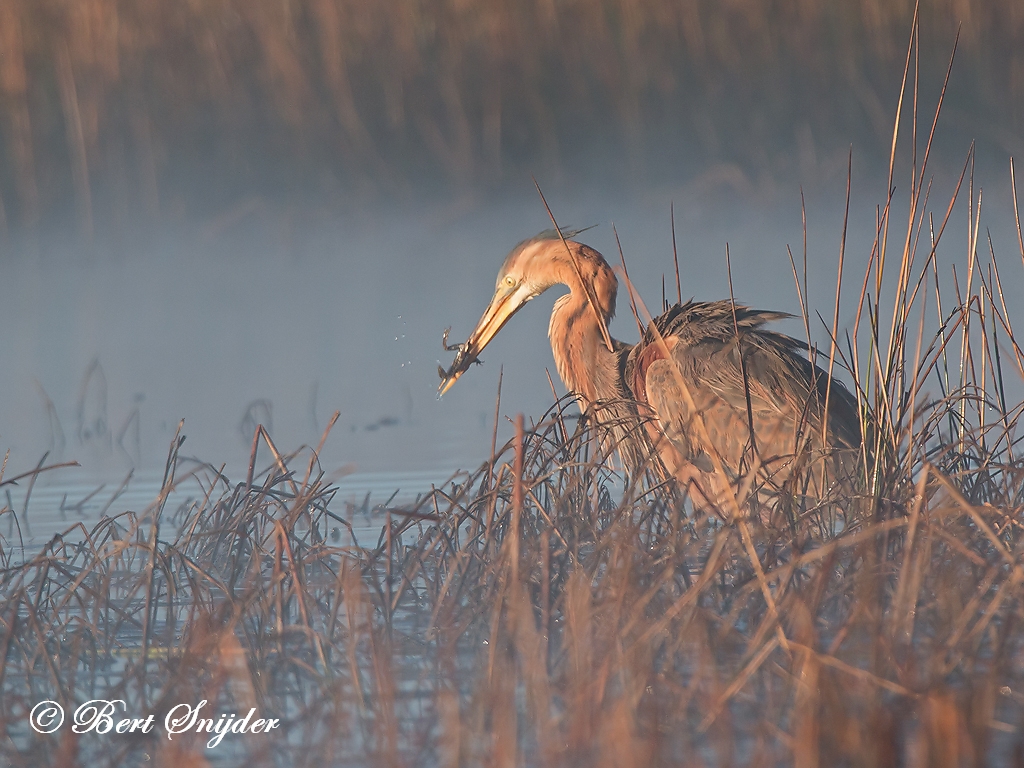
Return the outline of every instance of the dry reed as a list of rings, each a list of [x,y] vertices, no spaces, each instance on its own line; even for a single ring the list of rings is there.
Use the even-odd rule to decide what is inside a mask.
[[[338,0],[215,0],[130,4],[107,0],[6,0],[0,12],[0,123],[5,151],[0,158],[0,222],[29,223],[73,211],[86,235],[99,223],[120,226],[166,215],[245,205],[250,196],[305,193],[320,200],[405,193],[412,185],[440,182],[455,190],[523,183],[532,171],[550,184],[562,174],[594,174],[595,158],[611,158],[615,176],[724,185],[743,191],[766,189],[799,175],[805,182],[839,173],[849,143],[856,141],[862,159],[887,155],[892,71],[902,63],[904,31],[914,17],[914,0],[827,2],[610,1],[437,2]],[[923,34],[927,41],[946,41],[964,24],[954,125],[969,123],[983,143],[1004,153],[1019,153],[1024,99],[1024,13],[1014,0],[923,0]],[[941,67],[941,45],[925,45],[925,65]]]

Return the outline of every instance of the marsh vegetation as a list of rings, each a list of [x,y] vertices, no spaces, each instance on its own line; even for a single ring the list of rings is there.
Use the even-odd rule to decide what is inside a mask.
[[[0,126],[6,139],[0,165],[1,224],[54,223],[71,213],[84,233],[219,212],[214,227],[250,214],[261,197],[333,207],[415,196],[425,188],[458,195],[526,186],[531,172],[546,183],[672,184],[684,179],[702,190],[724,188],[740,195],[771,195],[799,180],[807,184],[844,173],[847,147],[857,144],[857,162],[875,170],[888,160],[892,105],[915,10],[915,0],[816,2],[598,0],[486,2],[321,0],[213,0],[125,5],[114,0],[8,0],[0,10]],[[1024,103],[1024,14],[1016,0],[922,0],[920,9],[923,71],[942,72],[949,42],[960,31],[961,57],[940,142],[959,156],[963,140],[978,139],[986,157],[1020,154]]]

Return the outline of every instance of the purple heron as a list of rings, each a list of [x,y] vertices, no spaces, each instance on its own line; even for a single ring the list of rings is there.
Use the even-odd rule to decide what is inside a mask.
[[[440,394],[447,391],[509,320],[526,303],[555,285],[566,285],[570,291],[556,300],[548,328],[555,365],[564,384],[595,417],[631,472],[658,464],[659,470],[684,483],[697,503],[719,504],[728,488],[732,493],[753,470],[761,488],[818,496],[844,466],[849,471],[861,444],[857,405],[847,388],[807,359],[806,344],[764,327],[767,322],[789,316],[784,313],[755,310],[728,300],[678,303],[650,322],[635,346],[612,339],[606,330],[615,310],[618,280],[601,254],[588,246],[550,230],[520,243],[507,256],[499,272],[493,298],[466,343],[446,348],[458,351],[450,369],[441,370]],[[801,467],[823,466],[826,471],[794,471]]]

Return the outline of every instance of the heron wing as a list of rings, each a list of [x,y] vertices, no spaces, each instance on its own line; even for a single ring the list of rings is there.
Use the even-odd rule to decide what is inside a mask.
[[[772,473],[786,466],[807,445],[820,445],[821,414],[824,400],[823,373],[786,344],[788,337],[774,335],[725,339],[705,339],[689,345],[672,338],[661,351],[647,352],[638,358],[637,372],[643,375],[643,397],[655,413],[663,434],[683,457],[708,472],[709,457],[717,454],[726,469],[734,476],[743,470],[744,458],[750,467],[751,434],[760,464]],[[838,410],[844,410],[850,395],[836,387],[834,401]],[[845,415],[828,430],[837,436],[848,419]],[[704,429],[695,424],[695,414],[700,414]]]

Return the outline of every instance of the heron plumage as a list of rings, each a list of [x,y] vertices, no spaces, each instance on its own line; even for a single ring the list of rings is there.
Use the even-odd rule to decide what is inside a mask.
[[[653,456],[670,475],[694,487],[696,497],[715,504],[743,474],[755,468],[762,481],[776,490],[786,488],[808,461],[825,460],[827,471],[818,477],[835,477],[860,446],[860,427],[856,402],[847,389],[808,358],[806,344],[764,326],[788,314],[754,309],[729,301],[679,303],[649,323],[635,346],[613,340],[609,350],[602,330],[614,315],[618,281],[602,255],[587,245],[546,232],[520,243],[505,259],[497,279],[495,297],[444,378],[442,390],[449,388],[505,323],[525,303],[554,285],[565,284],[570,291],[555,302],[549,325],[549,337],[559,377],[596,416],[632,471],[649,466]],[[712,455],[727,477],[718,478]],[[821,493],[820,481],[811,480],[813,493]]]

